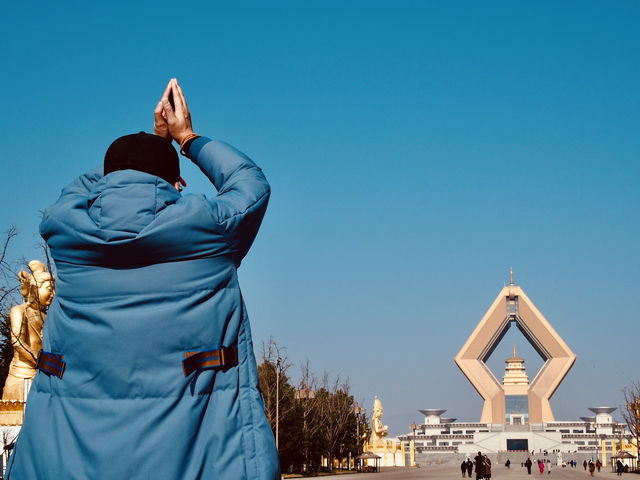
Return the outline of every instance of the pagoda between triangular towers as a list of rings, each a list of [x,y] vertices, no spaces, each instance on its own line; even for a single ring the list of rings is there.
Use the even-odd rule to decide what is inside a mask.
[[[514,343],[513,352],[513,356],[505,360],[506,365],[505,369],[505,373],[503,377],[503,387],[507,396],[510,393],[521,393],[518,387],[529,385],[529,379],[524,366],[524,359],[517,356],[515,344]],[[522,392],[522,393],[526,393],[526,391]]]
[[[576,360],[575,355],[520,287],[514,284],[512,269],[510,275],[510,284],[504,287],[455,358],[455,362],[485,401],[480,422],[517,424],[550,422],[554,420],[549,400]],[[512,324],[517,327],[545,362],[530,383],[524,367],[524,361],[515,354],[508,360],[502,383],[485,364]]]

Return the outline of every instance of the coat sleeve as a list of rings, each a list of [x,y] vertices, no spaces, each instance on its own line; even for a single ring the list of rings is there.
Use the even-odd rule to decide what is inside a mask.
[[[199,136],[189,147],[189,156],[192,160],[210,180],[219,192],[215,197],[209,200],[212,208],[214,220],[223,233],[237,267],[248,251],[256,236],[267,207],[270,194],[270,187],[261,169],[245,155],[226,143]]]

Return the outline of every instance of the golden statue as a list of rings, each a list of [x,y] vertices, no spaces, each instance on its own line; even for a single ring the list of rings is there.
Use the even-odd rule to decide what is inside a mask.
[[[372,427],[371,438],[370,443],[375,444],[377,440],[380,440],[388,434],[388,426],[382,424],[381,418],[383,414],[383,408],[381,403],[377,396],[375,396],[374,403],[372,421]]]
[[[31,380],[35,375],[38,354],[42,347],[42,334],[47,308],[51,303],[55,294],[54,287],[55,277],[48,272],[45,265],[41,261],[33,260],[28,264],[31,274],[21,269],[18,276],[21,284],[21,293],[25,302],[10,309],[11,342],[14,349],[13,357],[9,367],[9,372],[4,384],[2,400],[25,401],[25,390],[24,392],[25,379]]]
[[[383,414],[383,408],[380,400],[375,396],[371,423],[372,429],[369,441],[365,442],[362,451],[374,453],[380,457],[380,461],[378,466],[405,466],[405,452],[403,443],[396,438],[388,438],[388,426],[383,424],[381,418]],[[367,460],[369,466],[375,466],[374,460]]]

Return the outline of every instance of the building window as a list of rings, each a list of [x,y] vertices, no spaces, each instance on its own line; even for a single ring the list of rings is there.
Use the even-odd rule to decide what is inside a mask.
[[[508,439],[506,440],[507,446],[507,450],[513,451],[514,450],[518,450],[527,451],[529,450],[528,445],[528,439]]]
[[[468,430],[467,429],[466,434],[471,434],[475,433],[475,430]]]
[[[528,395],[506,395],[505,398],[506,422],[511,424],[511,415],[515,415],[524,420],[520,423],[527,423],[529,418],[528,417]]]

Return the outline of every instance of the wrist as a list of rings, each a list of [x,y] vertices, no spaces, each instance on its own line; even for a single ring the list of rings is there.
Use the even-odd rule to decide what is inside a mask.
[[[182,145],[187,137],[193,135],[193,130],[191,129],[185,129],[184,131],[179,134],[179,135],[174,137],[174,138],[179,145]]]
[[[188,154],[188,149],[193,140],[199,137],[200,136],[196,134],[192,131],[186,135],[182,137],[179,143],[180,147],[180,153],[185,156],[189,155]]]

